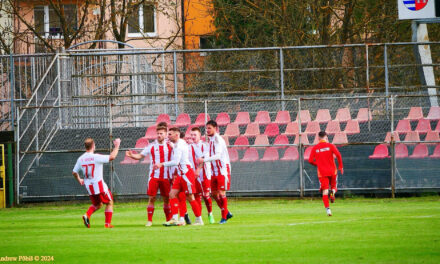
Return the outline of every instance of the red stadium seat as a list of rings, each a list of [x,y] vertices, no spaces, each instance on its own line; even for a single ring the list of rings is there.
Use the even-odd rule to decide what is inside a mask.
[[[234,145],[237,146],[243,146],[243,145],[247,147],[242,147],[238,148],[239,149],[246,149],[249,144],[248,138],[245,136],[239,136],[235,141]]]
[[[236,148],[228,148],[228,151],[230,162],[236,162],[240,159],[239,158],[238,152]]]
[[[298,122],[292,122],[287,124],[285,132],[284,131],[283,135],[290,136],[298,135],[299,133],[299,127]]]
[[[146,147],[149,143],[149,140],[147,138],[143,137],[139,138],[136,142],[135,147],[137,149],[142,149]]]
[[[248,112],[238,112],[236,118],[234,122],[234,124],[236,124],[240,126],[246,125],[250,123],[250,116]]]
[[[408,149],[406,145],[402,143],[398,144],[397,144],[395,148],[395,157],[398,158],[407,158],[408,156]]]
[[[320,132],[321,131],[320,126],[318,121],[312,121],[308,123],[306,129],[304,133],[307,134],[315,134]]]
[[[430,120],[426,119],[420,119],[418,122],[417,126],[415,130],[417,132],[420,134],[425,134],[429,131],[431,131],[431,127]]]
[[[334,120],[335,121],[341,122],[344,123],[350,120],[351,120],[350,108],[341,108],[339,109],[338,110],[336,116]]]
[[[286,161],[294,161],[299,159],[299,153],[297,147],[292,146],[288,148],[287,148],[285,152],[283,157],[279,160]]]
[[[260,145],[265,146],[269,145],[269,141],[267,136],[265,135],[257,135],[255,140],[254,145]]]
[[[265,151],[263,157],[260,161],[275,161],[279,160],[279,158],[278,149],[274,147],[267,147]]]
[[[138,160],[136,160],[131,158],[127,156],[125,156],[123,161],[120,162],[120,164],[127,165],[136,164],[140,161]],[[131,151],[136,154],[139,153],[133,150]]]
[[[287,136],[285,135],[279,135],[275,138],[274,145],[285,145],[289,144],[289,141]],[[284,147],[280,147],[282,148],[286,148],[288,146],[282,146]]]
[[[329,122],[328,122],[325,132],[328,134],[332,135],[333,134],[340,133],[341,131],[339,121],[331,121]]]
[[[423,119],[423,112],[421,107],[411,107],[408,116],[404,119],[413,121],[414,120],[418,120]]]
[[[148,140],[153,140],[157,138],[156,127],[157,126],[152,126],[148,127],[146,132],[145,134],[145,138]]]
[[[304,152],[304,160],[308,161],[311,153],[311,151],[313,147],[311,146],[310,146],[306,148]]]
[[[198,127],[200,127],[205,126],[206,122],[210,120],[210,117],[208,113],[206,116],[206,120],[205,117],[205,113],[200,113],[197,117],[195,122],[194,125]]]
[[[427,158],[429,154],[429,153],[427,145],[423,144],[418,144],[414,149],[413,154],[408,157],[411,158],[416,159],[423,158]]]
[[[253,148],[248,148],[245,153],[242,159],[241,158],[241,162],[254,162],[259,160],[259,155],[257,149]]]
[[[231,123],[233,124],[228,124],[224,133],[224,136],[231,137],[238,137],[240,135],[240,131],[238,126],[239,125]]]
[[[301,124],[308,124],[306,123],[311,122],[311,116],[309,110],[301,110],[300,113]],[[298,123],[298,114],[295,121],[295,123]]]
[[[259,125],[258,123],[252,123],[248,124],[245,132],[244,135],[248,137],[254,137],[260,134],[260,130]]]
[[[329,110],[330,109],[319,109],[317,112],[315,120],[316,121],[321,124],[322,123],[326,123],[330,121],[331,120],[331,116]]]
[[[439,132],[440,132],[440,121],[438,121],[437,125],[434,131]]]
[[[229,141],[229,137],[223,135],[222,137],[225,141],[227,147],[228,146],[230,145]],[[204,138],[203,141],[207,142]]]
[[[348,142],[347,135],[343,132],[339,132],[335,134],[333,139],[332,144],[339,145],[347,144]]]
[[[268,111],[259,111],[257,114],[255,121],[255,123],[257,123],[261,125],[266,125],[270,123],[271,123],[270,115],[269,115]]]
[[[183,113],[178,116],[174,125],[174,126],[179,127],[185,127],[191,124],[191,120],[189,115],[187,113]]]
[[[428,115],[427,115],[426,119],[431,120],[440,120],[440,107],[438,106],[432,106],[429,111]]]
[[[389,143],[391,142],[391,132],[387,132],[384,142]],[[400,142],[400,138],[399,134],[395,131],[394,132],[394,141],[396,142]]]
[[[161,122],[166,122],[168,126],[172,123],[171,122],[170,118],[168,114],[161,114],[157,117],[156,121],[156,125],[160,123]]]
[[[360,108],[358,112],[356,120],[360,123],[364,123],[372,120],[372,116],[371,111],[367,108]]]
[[[319,137],[318,132],[316,135],[315,133],[314,142],[313,140],[313,145],[315,145],[319,143]]]
[[[285,125],[291,122],[291,119],[289,111],[279,111],[277,114],[276,118],[274,123],[281,125]]]
[[[274,123],[271,123],[266,126],[264,134],[268,136],[269,137],[277,137],[275,136],[279,135],[279,129],[278,125]]]
[[[307,134],[302,134],[301,137],[301,141],[303,145],[305,144],[309,144],[309,142]],[[299,143],[299,136],[298,134],[295,138],[294,143],[296,145],[300,144]]]
[[[428,131],[427,135],[426,136],[424,141],[426,142],[433,141],[440,141],[439,132],[433,131]],[[425,143],[428,144],[436,144],[434,143]]]
[[[380,144],[375,147],[373,154],[369,156],[369,159],[380,159],[389,158],[389,153],[388,148],[386,144]]]
[[[411,125],[409,120],[407,119],[402,119],[404,120],[399,120],[399,121],[395,130],[397,132],[400,134],[404,134],[409,132],[413,130],[411,130]]]
[[[217,114],[216,121],[218,126],[225,126],[229,124],[230,122],[230,117],[228,113],[224,112]]]
[[[418,132],[412,131],[411,131],[407,133],[404,140],[406,142],[418,142],[420,141],[420,137]],[[411,143],[414,144],[416,143]]]
[[[350,135],[359,134],[360,132],[359,122],[356,120],[348,120],[344,131],[347,135]]]
[[[438,145],[436,146],[432,155],[430,155],[430,158],[440,158],[440,144],[436,144]]]

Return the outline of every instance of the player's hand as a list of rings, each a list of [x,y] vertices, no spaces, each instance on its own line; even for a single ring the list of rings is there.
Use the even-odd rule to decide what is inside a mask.
[[[164,166],[163,165],[162,163],[157,163],[159,164],[155,164],[153,167],[153,169],[157,170],[155,169],[159,169]]]
[[[204,159],[202,158],[198,158],[197,161],[198,164],[203,164],[204,163]]]
[[[344,173],[344,169],[342,168],[338,169],[340,170],[342,176]]]
[[[84,185],[84,180],[83,179],[79,179],[79,181],[80,185]]]
[[[200,171],[200,167],[197,167],[196,172],[195,170],[195,175],[199,175]]]
[[[131,158],[132,157],[132,153],[131,150],[128,150],[125,152],[126,156],[127,156]]]
[[[115,147],[119,147],[121,142],[121,140],[122,139],[118,138],[114,140],[113,143]]]

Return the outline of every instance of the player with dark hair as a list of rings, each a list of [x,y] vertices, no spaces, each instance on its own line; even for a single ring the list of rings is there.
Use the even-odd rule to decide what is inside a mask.
[[[317,167],[317,171],[320,184],[320,192],[322,192],[322,199],[328,216],[333,216],[329,206],[329,190],[331,186],[330,199],[332,203],[335,201],[335,194],[337,190],[337,172],[336,165],[334,160],[334,156],[336,156],[338,163],[339,169],[342,176],[343,172],[343,166],[342,159],[341,155],[336,146],[328,142],[328,138],[326,132],[322,131],[318,133],[319,139],[319,143],[312,148],[311,153],[309,159],[309,163]]]
[[[206,132],[209,139],[209,157],[201,157],[198,159],[198,163],[210,162],[212,171],[211,184],[212,194],[218,205],[221,210],[222,218],[219,224],[225,224],[233,215],[229,212],[227,199],[226,195],[226,191],[230,189],[230,175],[231,171],[230,166],[230,161],[226,143],[222,137],[217,132],[217,123],[213,120],[209,120],[206,125]]]
[[[103,178],[103,164],[108,163],[116,158],[118,153],[121,140],[118,138],[113,141],[114,147],[113,151],[108,155],[95,154],[95,141],[91,138],[87,138],[84,143],[86,152],[79,157],[74,167],[72,174],[80,184],[85,186],[89,194],[92,204],[83,216],[84,225],[88,228],[90,228],[90,217],[94,212],[102,207],[102,204],[106,204],[105,215],[105,228],[114,228],[111,224],[113,209],[113,199],[112,194]],[[82,172],[84,179],[80,179],[79,172]]]

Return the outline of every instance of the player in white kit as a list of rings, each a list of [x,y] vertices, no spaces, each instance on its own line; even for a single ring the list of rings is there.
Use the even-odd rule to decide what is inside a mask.
[[[108,155],[95,154],[95,144],[93,139],[89,138],[84,141],[86,152],[78,158],[72,173],[73,175],[80,184],[85,186],[89,194],[92,204],[84,216],[83,214],[83,220],[86,227],[90,229],[90,217],[95,211],[101,208],[102,204],[106,204],[105,215],[105,228],[112,228],[111,222],[113,211],[113,199],[112,194],[109,189],[103,178],[103,164],[108,163],[116,158],[118,153],[121,140],[118,138],[113,141],[114,147],[113,151]],[[81,179],[79,175],[80,170],[85,178]]]

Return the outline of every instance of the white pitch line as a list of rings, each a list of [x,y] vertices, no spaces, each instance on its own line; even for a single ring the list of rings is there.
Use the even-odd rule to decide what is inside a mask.
[[[349,222],[363,220],[372,220],[385,219],[400,218],[398,219],[407,218],[431,218],[435,216],[433,215],[427,215],[423,216],[411,216],[401,217],[403,216],[397,217],[367,217],[363,218],[349,219],[337,221],[331,220],[333,221],[321,221],[305,222],[291,223],[286,225],[292,226],[301,225],[317,224],[336,223]]]

